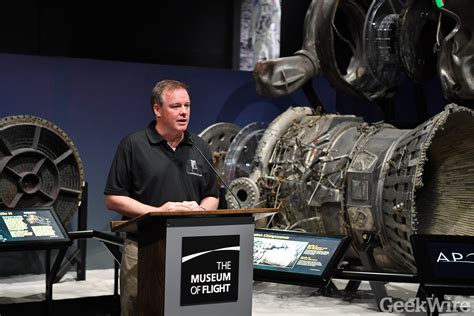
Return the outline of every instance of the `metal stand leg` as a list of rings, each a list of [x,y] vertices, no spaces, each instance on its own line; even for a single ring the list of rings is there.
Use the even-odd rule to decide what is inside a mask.
[[[76,280],[80,281],[86,279],[86,266],[87,244],[87,240],[81,239],[77,241],[77,248],[61,267],[58,272],[55,278],[54,283],[59,282],[75,263],[76,267]],[[78,208],[78,231],[83,231],[87,229],[88,198],[88,183],[86,182],[84,186],[83,193],[83,198],[81,204]]]
[[[119,302],[120,298],[119,293],[119,270],[120,264],[116,261],[114,259],[114,302]],[[119,307],[118,310],[115,310],[114,308],[114,315],[119,316],[121,312]]]
[[[52,285],[49,281],[51,277],[51,250],[47,249],[45,252],[45,278],[46,276],[45,299],[44,307],[45,309],[46,315],[51,315],[52,306]]]
[[[47,300],[50,298],[52,298],[52,289],[48,281],[50,278],[51,271],[50,273],[51,267],[51,249],[50,251],[49,249],[45,251],[45,272],[46,282],[45,295],[45,299]]]
[[[420,285],[417,291],[416,297],[421,299],[422,300],[426,300],[426,293],[423,287]]]
[[[59,270],[61,264],[65,256],[67,249],[68,248],[61,248],[56,256],[55,260],[50,270],[49,267],[49,261],[48,264],[46,276],[46,300],[51,302],[52,298],[52,290],[54,282],[54,281]],[[48,249],[48,253],[50,254],[50,252]],[[47,256],[50,257],[50,255]]]
[[[361,281],[358,281],[350,280],[347,284],[344,290],[345,292],[350,293],[355,293],[358,289],[361,283]]]
[[[80,205],[78,211],[78,229],[79,231],[88,229],[87,228],[88,204],[88,184],[89,183],[85,182],[83,193],[83,197]],[[77,264],[77,280],[86,280],[86,266],[87,244],[87,240],[83,239],[84,240],[78,240],[79,258]]]
[[[347,284],[344,290],[343,299],[345,301],[350,301],[354,298],[355,298],[356,293],[359,288],[361,281],[358,281],[350,280]]]
[[[427,316],[439,316],[439,311],[436,307],[434,310],[430,310],[430,306],[441,306],[441,305],[444,300],[444,294],[440,294],[432,295],[426,292],[422,285],[420,285],[418,289],[416,297],[423,301],[426,301],[428,304],[426,305],[427,307]],[[429,304],[429,303],[428,300],[432,300],[430,299],[437,300],[439,304]]]
[[[45,301],[46,315],[52,315],[53,288],[54,281],[59,270],[62,260],[63,260],[67,250],[67,248],[61,248],[58,252],[52,267],[51,266],[51,250],[46,250],[46,282]]]
[[[373,250],[375,243],[370,235],[366,240],[366,241],[363,245],[362,250],[360,253],[360,258],[363,266],[370,271],[377,271],[378,269],[373,254]],[[372,281],[368,281],[372,289],[373,293],[375,297],[377,307],[380,312],[381,310],[381,303],[382,299],[388,296],[385,286],[385,282]]]
[[[434,296],[436,301],[437,300],[438,300],[440,304],[444,301],[444,295],[442,294],[438,294]],[[433,310],[431,315],[434,316],[439,316],[439,310],[435,308],[435,310]]]
[[[118,262],[114,261],[114,296],[118,296],[119,294],[119,290],[118,292],[119,286],[119,266]]]
[[[326,287],[322,288],[319,289],[319,293],[324,296],[331,296],[335,294],[338,294],[339,292],[338,288],[335,285],[331,280],[327,285]]]

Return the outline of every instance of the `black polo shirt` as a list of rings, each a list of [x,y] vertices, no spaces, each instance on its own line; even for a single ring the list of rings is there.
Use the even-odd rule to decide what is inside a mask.
[[[208,144],[199,137],[186,131],[183,139],[174,152],[162,136],[155,129],[156,122],[152,121],[146,129],[132,134],[123,139],[119,145],[110,169],[104,194],[128,196],[142,203],[158,207],[168,202],[195,201],[199,204],[202,199],[209,196],[218,197],[218,190],[216,182],[216,176],[204,159],[193,145],[197,146],[210,162],[211,160],[211,152]]]

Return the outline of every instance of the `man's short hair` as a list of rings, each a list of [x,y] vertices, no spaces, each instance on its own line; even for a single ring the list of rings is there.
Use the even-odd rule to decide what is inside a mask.
[[[173,91],[177,89],[183,89],[187,91],[189,87],[185,84],[181,82],[174,80],[163,80],[158,82],[152,90],[151,99],[151,107],[153,112],[153,110],[154,104],[158,104],[161,106],[163,102],[162,96],[164,91],[166,90],[171,91]]]

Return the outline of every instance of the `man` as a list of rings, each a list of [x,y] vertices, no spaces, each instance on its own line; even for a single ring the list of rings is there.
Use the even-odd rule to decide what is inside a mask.
[[[193,211],[217,209],[218,203],[218,192],[215,175],[204,159],[203,154],[210,162],[211,152],[207,143],[197,136],[187,131],[190,115],[190,100],[186,84],[173,80],[164,80],[157,83],[152,91],[151,104],[155,118],[146,129],[132,134],[123,139],[119,145],[110,170],[104,194],[107,208],[123,215],[126,220],[149,212],[164,211]],[[120,282],[122,315],[137,315],[137,249],[136,236],[127,234],[122,257]]]

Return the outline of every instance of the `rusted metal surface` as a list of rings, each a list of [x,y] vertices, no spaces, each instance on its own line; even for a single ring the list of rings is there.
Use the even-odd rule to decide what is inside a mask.
[[[15,208],[23,208],[53,206],[64,224],[67,224],[77,209],[82,197],[82,191],[85,181],[83,166],[77,149],[71,140],[64,131],[52,123],[44,119],[31,116],[22,115],[7,117],[0,120],[0,207]]]
[[[376,263],[382,268],[401,271],[415,270],[413,254],[409,237],[415,233],[458,234],[474,234],[474,227],[470,224],[474,219],[474,147],[474,118],[472,110],[454,105],[448,105],[443,111],[413,130],[401,130],[384,123],[369,125],[359,118],[348,115],[316,115],[309,113],[298,115],[298,108],[292,108],[273,121],[263,135],[250,175],[232,180],[230,187],[243,207],[275,207],[280,211],[262,225],[284,229],[308,231],[321,234],[350,235],[354,238],[352,254],[356,257],[368,236],[378,243],[374,251]],[[227,194],[229,206],[237,208],[238,204]]]

